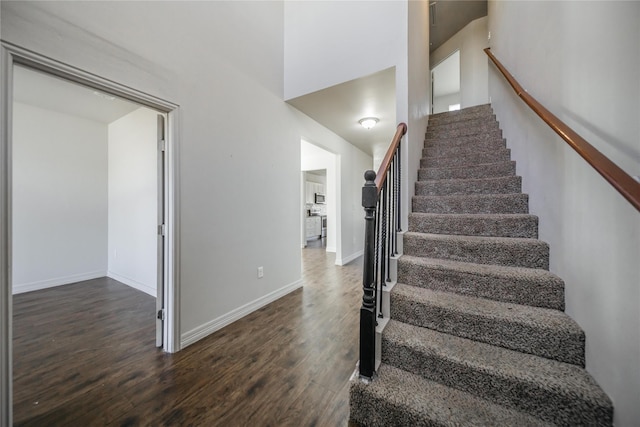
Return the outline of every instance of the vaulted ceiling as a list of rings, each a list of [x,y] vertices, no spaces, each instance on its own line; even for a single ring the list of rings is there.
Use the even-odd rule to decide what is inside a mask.
[[[396,105],[395,86],[395,69],[391,68],[372,75],[347,82],[287,101],[298,109],[370,155],[386,148],[395,130],[396,123],[395,114]],[[472,21],[487,15],[487,0],[435,0],[430,3],[430,53],[436,49]],[[358,125],[358,120],[367,116],[374,116],[380,118],[380,124],[372,129],[366,130]]]
[[[476,19],[487,15],[487,0],[435,0],[430,2],[430,53],[431,53],[454,35],[472,21]]]

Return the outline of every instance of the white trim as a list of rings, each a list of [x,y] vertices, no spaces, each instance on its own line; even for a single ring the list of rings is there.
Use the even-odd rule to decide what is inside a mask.
[[[210,321],[187,332],[182,334],[181,347],[184,348],[213,333],[249,314],[297,289],[302,287],[303,283],[301,279],[233,310],[224,315]]]
[[[107,272],[103,270],[98,271],[88,272],[59,277],[21,284],[14,284],[12,290],[14,295],[17,294],[50,288],[98,278],[107,276]]]
[[[179,150],[180,122],[180,109],[176,108],[168,113],[168,127],[166,147],[166,174],[167,186],[165,196],[166,215],[165,262],[165,279],[164,288],[165,309],[164,344],[163,349],[168,352],[175,353],[181,349],[180,340],[180,220]]]
[[[343,266],[352,261],[356,259],[364,254],[364,250],[361,250],[357,252],[344,258],[338,259],[337,258],[335,264],[341,266]]]
[[[335,253],[336,251],[336,247],[334,246],[327,246],[326,249],[327,252]]]
[[[157,287],[148,285],[134,280],[110,271],[107,271],[106,276],[133,288],[141,291],[155,298],[157,293]]]
[[[10,202],[11,198],[11,152],[12,116],[11,101],[13,97],[12,91],[13,69],[13,58],[5,47],[0,45],[0,99],[0,426],[7,427],[12,426],[12,302],[11,279],[11,216]]]

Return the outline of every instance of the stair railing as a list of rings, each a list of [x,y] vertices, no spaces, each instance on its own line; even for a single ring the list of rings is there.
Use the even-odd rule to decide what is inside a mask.
[[[407,127],[406,123],[400,123],[387,152],[376,174],[372,169],[364,173],[365,183],[362,190],[362,205],[365,211],[365,233],[363,271],[363,298],[360,313],[360,351],[359,374],[361,378],[372,379],[375,372],[375,331],[378,318],[383,318],[382,295],[383,288],[390,280],[390,258],[398,253],[397,233],[401,231],[401,202],[400,197],[401,161],[400,150],[402,137],[406,134]]]
[[[546,123],[602,176],[625,198],[640,212],[640,182],[638,182],[583,138],[567,125],[538,102],[533,96],[529,95],[490,50],[490,47],[483,50],[504,76],[519,97]]]

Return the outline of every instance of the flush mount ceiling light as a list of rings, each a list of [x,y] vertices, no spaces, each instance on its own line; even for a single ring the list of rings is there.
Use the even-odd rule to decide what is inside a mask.
[[[374,117],[366,117],[368,118],[363,118],[359,120],[359,123],[366,129],[370,129],[374,127],[379,121],[379,119]]]

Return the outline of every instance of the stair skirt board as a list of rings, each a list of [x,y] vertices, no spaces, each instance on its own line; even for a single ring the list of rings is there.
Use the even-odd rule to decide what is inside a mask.
[[[549,271],[549,246],[538,238],[538,218],[529,214],[528,196],[522,193],[522,183],[490,105],[482,105],[457,111],[430,115],[407,231],[402,234],[401,256],[393,259],[394,283],[383,291],[384,316],[378,323],[376,349],[376,375],[372,381],[362,381],[355,372],[350,381],[350,417],[353,422],[365,426],[499,425],[504,426],[573,425],[611,426],[613,418],[612,402],[585,369],[585,336],[579,325],[564,313],[564,281]]]

